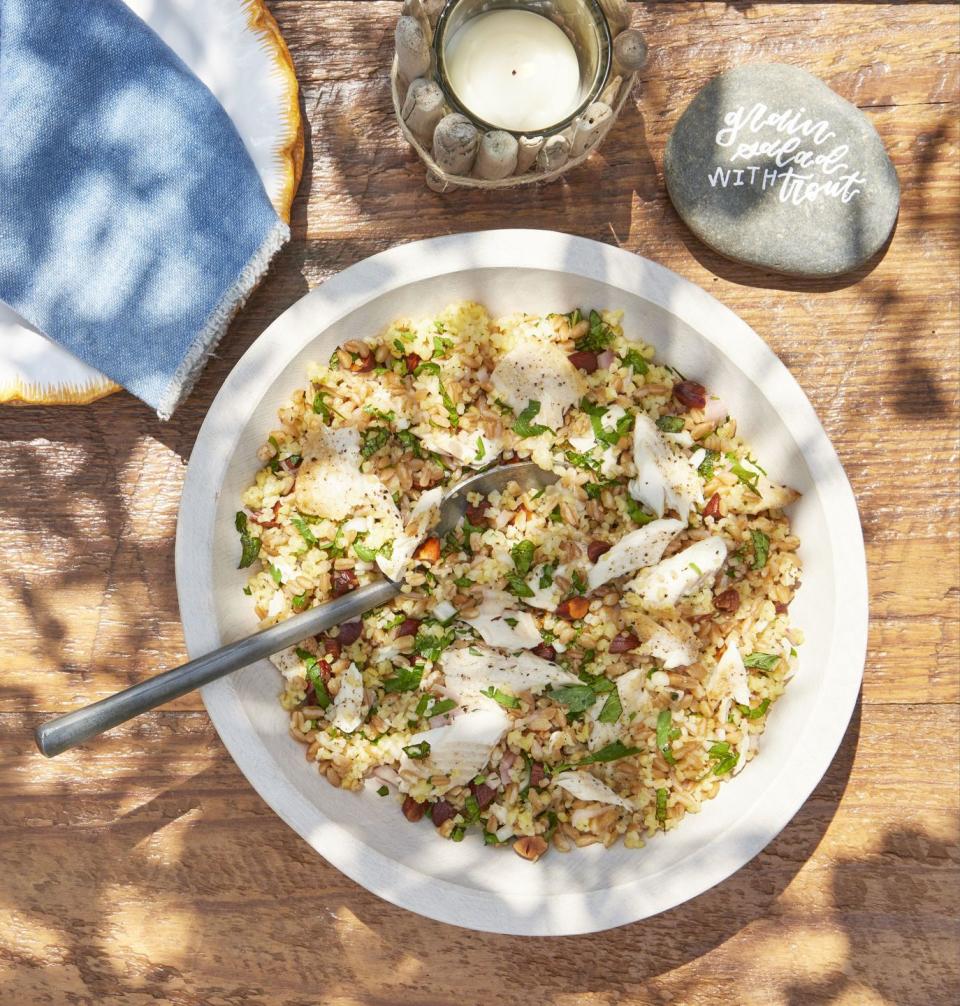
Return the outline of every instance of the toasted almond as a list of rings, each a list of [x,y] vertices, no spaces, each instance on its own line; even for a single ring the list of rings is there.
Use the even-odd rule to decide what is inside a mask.
[[[548,847],[546,842],[542,836],[537,835],[535,836],[526,836],[522,837],[513,843],[513,848],[516,853],[528,861],[535,862],[546,852]]]

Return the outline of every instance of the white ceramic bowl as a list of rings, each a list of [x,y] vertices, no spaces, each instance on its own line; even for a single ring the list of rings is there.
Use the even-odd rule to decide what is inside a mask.
[[[799,671],[772,712],[756,759],[697,815],[691,815],[671,834],[654,838],[643,850],[589,848],[530,864],[512,853],[487,849],[473,834],[460,844],[440,840],[428,824],[408,825],[394,801],[336,790],[321,779],[287,731],[288,716],[278,704],[279,676],[266,660],[203,689],[210,717],[237,764],[267,803],[329,862],[379,897],[432,918],[480,930],[529,935],[575,934],[601,930],[659,913],[703,892],[749,861],[788,823],[826,771],[852,715],[861,679],[867,634],[867,591],[862,537],[855,501],[838,459],[804,393],[769,348],[748,326],[701,289],[652,262],[606,245],[552,232],[516,230],[465,234],[404,245],[353,266],[303,297],[268,328],[236,365],[209,410],[190,460],[179,518],[175,561],[179,599],[189,654],[195,657],[254,629],[256,617],[241,590],[247,574],[236,568],[237,545],[233,517],[242,491],[259,468],[255,450],[275,423],[276,408],[303,381],[308,361],[325,359],[346,338],[377,334],[394,316],[428,314],[456,300],[476,299],[496,313],[564,311],[583,305],[625,309],[624,329],[655,345],[658,356],[722,397],[773,478],[787,482],[804,493],[790,515],[802,542],[803,582],[790,613],[806,634]]]

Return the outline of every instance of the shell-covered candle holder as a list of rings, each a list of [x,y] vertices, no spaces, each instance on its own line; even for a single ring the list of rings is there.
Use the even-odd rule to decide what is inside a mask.
[[[646,44],[640,31],[629,28],[630,15],[626,0],[404,0],[396,31],[396,50],[391,73],[392,100],[402,133],[427,167],[427,186],[441,192],[451,187],[499,188],[553,180],[590,157],[615,122],[646,59]],[[464,9],[468,16],[501,9],[522,9],[546,16],[564,32],[576,51],[581,68],[580,102],[565,119],[550,126],[525,132],[496,127],[479,118],[459,101],[444,71],[444,37],[451,24],[464,21]]]

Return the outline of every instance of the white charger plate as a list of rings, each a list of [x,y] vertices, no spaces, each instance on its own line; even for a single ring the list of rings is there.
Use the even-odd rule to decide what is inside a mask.
[[[690,815],[669,835],[657,835],[643,850],[591,847],[530,864],[509,851],[489,849],[473,834],[458,844],[439,839],[428,823],[406,824],[395,801],[333,789],[303,757],[302,746],[288,736],[288,716],[277,702],[281,679],[266,660],[203,689],[205,705],[229,752],[260,795],[294,830],[336,867],[377,896],[432,918],[479,930],[526,935],[564,935],[602,930],[662,912],[709,889],[749,861],[788,823],[824,774],[845,732],[857,699],[867,639],[867,588],[862,535],[854,497],[835,452],[802,390],[776,356],[747,325],[700,288],[648,260],[603,244],[552,232],[512,230],[464,234],[408,244],[362,261],[306,295],[272,324],[237,363],[208,412],[190,460],[179,517],[176,550],[178,596],[188,650],[193,658],[255,629],[255,617],[242,590],[247,574],[236,569],[237,545],[233,519],[241,493],[259,466],[255,451],[275,422],[275,410],[304,379],[308,362],[325,359],[344,339],[376,334],[395,317],[429,314],[456,300],[476,299],[497,315],[517,310],[566,312],[578,305],[624,309],[624,331],[655,345],[659,357],[723,398],[774,480],[786,482],[803,493],[790,515],[802,543],[803,584],[791,606],[792,619],[806,634],[798,672],[772,711],[756,759],[696,815]]]
[[[291,58],[275,21],[261,0],[124,0],[177,54],[218,99],[236,126],[278,214],[289,222],[291,204],[299,181],[303,158],[303,133],[298,102],[298,85]],[[113,382],[38,331],[0,301],[0,403],[85,404],[120,389]]]

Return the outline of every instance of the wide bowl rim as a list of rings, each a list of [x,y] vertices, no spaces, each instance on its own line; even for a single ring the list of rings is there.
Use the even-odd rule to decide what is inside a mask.
[[[781,419],[829,494],[827,531],[837,580],[834,607],[837,628],[830,640],[828,663],[845,669],[816,694],[816,746],[784,765],[752,806],[763,801],[762,828],[748,828],[746,819],[722,831],[683,860],[685,870],[657,873],[659,885],[649,885],[650,877],[593,891],[549,894],[552,909],[531,922],[531,908],[543,903],[543,895],[510,897],[430,878],[366,845],[358,856],[354,836],[303,798],[291,781],[285,778],[250,723],[228,677],[201,690],[209,716],[236,764],[266,803],[333,866],[371,892],[399,906],[436,920],[476,930],[519,935],[572,935],[608,929],[660,913],[702,894],[748,863],[787,825],[825,774],[846,731],[859,694],[867,646],[868,594],[862,530],[853,493],[836,453],[804,392],[774,353],[745,322],[700,287],[660,265],[616,247],[554,231],[508,229],[457,234],[408,243],[366,258],[316,287],[281,314],[246,351],[225,380],[203,422],[188,464],[178,519],[175,562],[178,597],[187,649],[192,658],[223,644],[211,605],[212,579],[198,558],[204,540],[204,520],[212,527],[217,495],[241,430],[260,399],[250,400],[249,384],[258,384],[265,394],[289,360],[334,323],[386,293],[415,282],[464,271],[509,268],[566,273],[637,294],[674,315],[729,359],[734,343],[739,353],[735,365],[768,399],[775,394]],[[790,786],[774,785],[790,769]],[[658,886],[639,897],[638,885]]]

